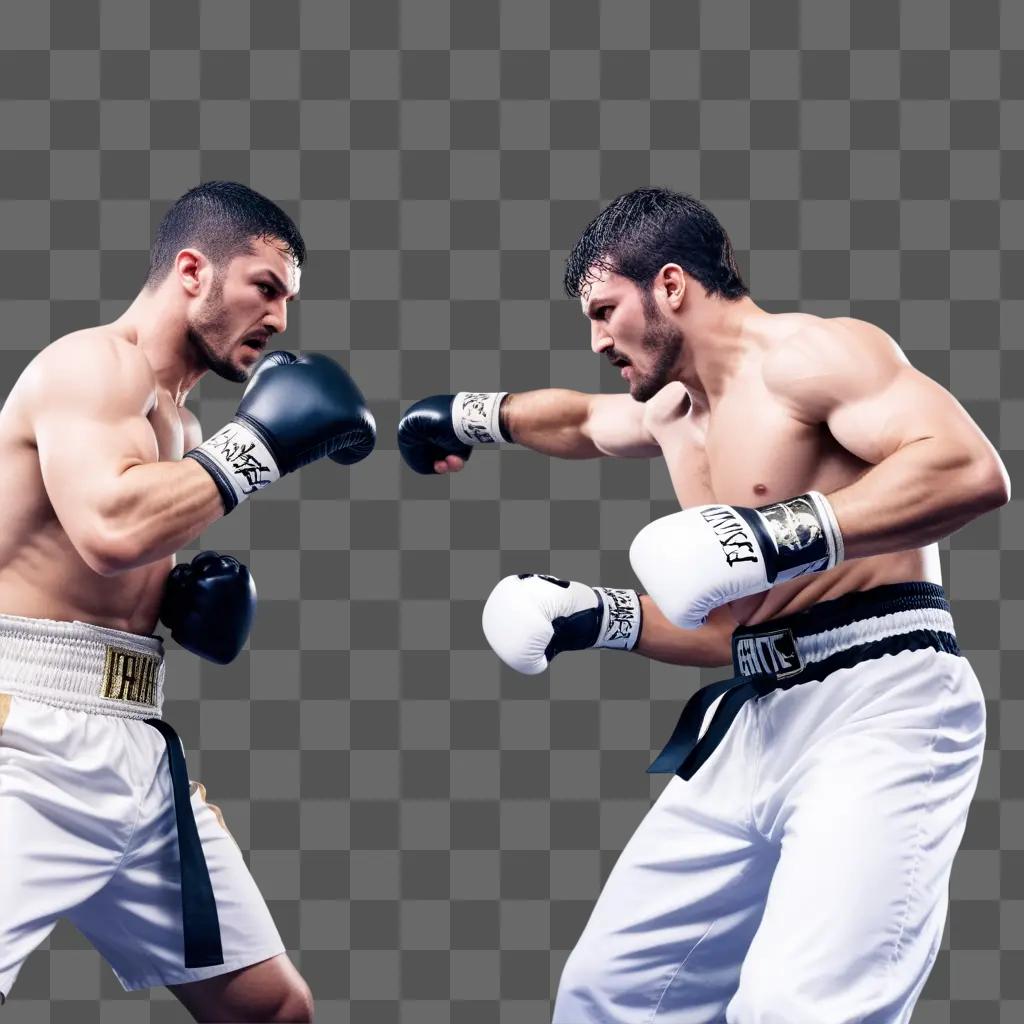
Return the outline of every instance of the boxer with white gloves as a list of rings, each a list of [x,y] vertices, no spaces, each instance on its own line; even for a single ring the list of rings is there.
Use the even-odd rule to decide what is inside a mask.
[[[0,410],[0,464],[5,475],[5,533],[0,545],[0,973],[0,1002],[7,997],[23,962],[63,916],[69,918],[109,962],[125,990],[165,984],[197,1020],[312,1021],[311,991],[288,957],[273,918],[218,810],[188,778],[182,743],[161,716],[164,678],[163,643],[153,632],[159,616],[184,648],[220,663],[236,656],[248,632],[256,595],[250,575],[235,559],[204,551],[190,565],[174,567],[174,554],[251,494],[319,458],[349,465],[372,451],[375,426],[357,387],[342,367],[323,355],[272,353],[255,369],[271,337],[286,330],[287,303],[296,296],[306,248],[296,226],[276,204],[241,184],[213,181],[188,192],[171,206],[156,232],[146,286],[115,322],[61,337],[32,360]],[[195,417],[183,406],[189,392],[209,370],[229,381],[249,384],[232,421],[204,443]]]
[[[663,456],[682,511],[638,528],[630,552],[633,568],[646,590],[635,654],[688,664],[731,619],[731,642],[716,645],[718,664],[732,663],[732,675],[693,694],[650,770],[672,776],[619,858],[561,975],[553,1024],[782,1024],[906,1024],[940,946],[951,869],[978,777],[985,736],[985,708],[977,678],[959,651],[941,580],[936,541],[1008,500],[1008,477],[996,452],[954,397],[914,369],[886,333],[860,320],[766,311],[753,301],[737,268],[731,242],[713,213],[692,197],[652,187],[621,195],[588,225],[567,260],[565,284],[589,322],[591,348],[618,368],[630,394],[593,396],[563,389],[508,393],[496,405],[501,438],[558,458]],[[500,582],[485,607],[485,632],[502,659],[520,670],[541,670],[557,650],[592,645],[597,602],[581,584],[554,595],[529,580]],[[466,450],[420,435],[417,459],[440,473],[464,469]]]

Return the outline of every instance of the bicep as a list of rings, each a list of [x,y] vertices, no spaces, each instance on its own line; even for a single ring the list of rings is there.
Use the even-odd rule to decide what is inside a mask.
[[[644,424],[644,405],[632,399],[629,394],[617,395],[599,395],[590,396],[588,416],[582,431],[601,454],[616,457],[650,458],[661,454],[661,448]]]

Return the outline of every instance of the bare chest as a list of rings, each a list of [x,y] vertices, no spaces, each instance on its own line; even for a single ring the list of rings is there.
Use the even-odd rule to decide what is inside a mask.
[[[664,429],[660,440],[677,498],[683,507],[715,501],[757,507],[814,489],[829,492],[855,480],[867,467],[839,446],[824,425],[809,425],[795,419],[783,405],[769,401],[756,401],[750,396],[739,395],[719,402],[712,411],[696,415],[691,411]]]

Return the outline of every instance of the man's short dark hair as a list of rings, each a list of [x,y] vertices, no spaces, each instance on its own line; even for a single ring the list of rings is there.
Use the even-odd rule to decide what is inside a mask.
[[[146,285],[153,286],[163,280],[171,270],[177,254],[184,248],[197,248],[216,266],[220,267],[242,252],[252,251],[253,239],[263,239],[284,247],[301,267],[306,253],[305,243],[294,222],[280,207],[259,193],[240,183],[225,181],[211,181],[192,188],[172,204],[158,226],[151,249]]]
[[[629,279],[647,291],[659,270],[668,263],[676,263],[698,281],[709,294],[734,300],[750,293],[738,270],[732,245],[720,222],[708,208],[691,196],[660,188],[643,188],[621,195],[611,202],[586,228],[568,257],[564,281],[566,291],[572,297],[579,297],[586,284],[599,272],[610,271]]]

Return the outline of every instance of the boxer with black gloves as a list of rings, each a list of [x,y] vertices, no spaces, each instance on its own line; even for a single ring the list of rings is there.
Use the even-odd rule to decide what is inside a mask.
[[[306,246],[286,212],[243,184],[210,181],[172,203],[156,232],[145,286],[118,320],[56,339],[31,361],[0,410],[0,466],[4,475],[5,531],[0,547],[0,943],[0,1003],[9,994],[22,963],[62,916],[71,919],[107,959],[126,990],[165,984],[197,1020],[312,1020],[312,994],[293,964],[240,851],[200,784],[190,785],[181,742],[162,716],[165,666],[161,639],[153,634],[159,617],[184,648],[221,664],[235,656],[247,637],[256,594],[248,570],[232,558],[205,551],[190,564],[173,568],[174,556],[246,497],[318,458],[351,465],[372,451],[375,426],[359,390],[342,367],[325,355],[274,352],[259,362],[273,336],[286,331],[288,303],[297,296]],[[232,421],[205,442],[185,399],[205,373],[248,386]]]

